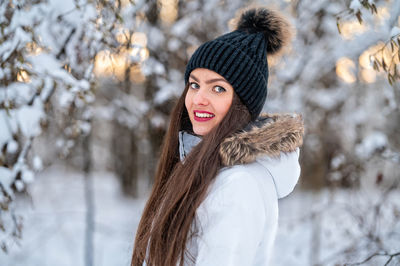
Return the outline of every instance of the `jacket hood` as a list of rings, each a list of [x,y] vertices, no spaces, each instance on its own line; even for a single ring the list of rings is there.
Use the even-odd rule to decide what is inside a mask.
[[[261,175],[272,175],[278,198],[283,198],[292,192],[300,177],[299,152],[299,148],[303,142],[304,127],[301,115],[281,114],[263,114],[254,122],[249,125],[242,131],[224,140],[220,147],[219,153],[225,166],[230,166],[258,162],[261,167]]]

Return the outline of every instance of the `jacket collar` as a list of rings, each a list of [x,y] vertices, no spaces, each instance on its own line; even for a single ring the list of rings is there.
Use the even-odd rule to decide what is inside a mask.
[[[179,134],[179,146],[180,160],[183,161],[187,155],[192,149],[195,146],[202,140],[201,137],[197,136],[198,135],[193,135],[185,131],[180,131]]]
[[[282,153],[289,153],[294,151],[301,146],[303,141],[304,128],[301,115],[293,114],[262,114],[256,120],[252,122],[243,130],[227,138],[221,143],[219,152],[224,166],[232,166],[238,164],[245,164],[253,162],[259,157],[266,157],[279,158]],[[201,141],[201,137],[193,135],[184,131],[179,131],[179,147],[181,162],[191,150],[195,146]]]

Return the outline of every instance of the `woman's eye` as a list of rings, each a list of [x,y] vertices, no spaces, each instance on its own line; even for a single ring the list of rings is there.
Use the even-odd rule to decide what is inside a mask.
[[[198,84],[194,82],[190,82],[190,84],[189,84],[192,89],[198,89],[199,87],[199,85]]]
[[[218,93],[224,92],[227,90],[222,87],[220,86],[215,86],[214,89],[214,91]]]

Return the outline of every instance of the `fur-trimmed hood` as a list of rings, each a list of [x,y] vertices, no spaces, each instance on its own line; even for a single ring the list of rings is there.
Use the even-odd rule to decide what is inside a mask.
[[[262,114],[257,120],[248,126],[242,131],[224,140],[220,147],[219,153],[225,166],[233,166],[233,165],[250,163],[255,161],[257,157],[264,156],[275,158],[279,158],[282,153],[289,153],[294,151],[301,146],[303,141],[304,128],[301,115],[293,114]]]
[[[244,130],[224,140],[220,147],[220,154],[223,164],[227,167],[227,171],[231,170],[236,171],[230,166],[239,165],[243,165],[248,171],[252,171],[254,175],[259,175],[261,179],[271,175],[278,198],[283,198],[290,194],[293,190],[299,179],[301,170],[299,163],[299,148],[302,144],[303,140],[304,128],[301,115],[281,114],[264,114],[252,123]]]

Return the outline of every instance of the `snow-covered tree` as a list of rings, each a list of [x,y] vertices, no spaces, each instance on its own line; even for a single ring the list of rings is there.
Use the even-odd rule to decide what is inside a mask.
[[[18,193],[24,192],[27,185],[34,180],[35,172],[42,169],[42,160],[31,148],[33,141],[46,127],[58,125],[60,137],[58,143],[66,152],[73,146],[75,139],[90,132],[91,128],[90,120],[91,116],[90,104],[93,103],[96,86],[93,73],[94,62],[99,52],[108,49],[115,49],[119,47],[116,36],[122,27],[134,28],[135,24],[135,14],[143,3],[139,1],[135,6],[129,1],[95,1],[77,0],[73,1],[47,0],[31,1],[27,0],[1,1],[0,7],[0,143],[0,245],[5,252],[9,242],[21,236],[22,219],[14,213],[13,202]],[[53,145],[49,140],[45,145]]]

